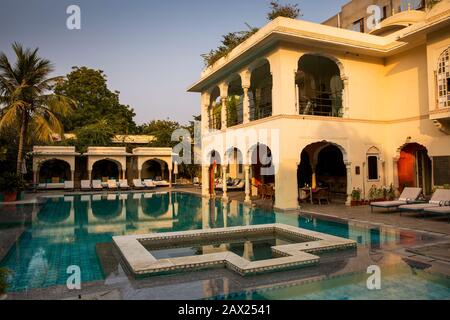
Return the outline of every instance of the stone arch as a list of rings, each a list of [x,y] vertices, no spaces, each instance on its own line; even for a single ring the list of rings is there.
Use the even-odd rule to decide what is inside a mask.
[[[37,173],[39,183],[40,182],[47,182],[51,183],[53,181],[48,181],[54,178],[58,178],[66,181],[73,180],[72,172],[74,171],[70,162],[64,159],[56,157],[51,157],[53,158],[46,159],[40,162],[38,166]],[[48,167],[53,165],[53,168]]]
[[[272,102],[273,80],[270,61],[265,58],[258,60],[249,68],[250,72],[249,91],[248,91],[250,106],[249,105],[250,121],[256,120],[272,116]]]
[[[309,115],[339,117],[343,117],[347,108],[348,101],[346,94],[348,85],[343,63],[334,56],[322,53],[313,53],[302,54],[298,60],[297,69],[295,77],[296,89],[296,98],[298,105],[298,110],[300,114]]]
[[[154,158],[149,158],[144,160],[140,168],[139,167],[140,173],[140,179],[151,179],[155,180],[157,177],[161,177],[162,180],[170,179],[170,174],[171,166],[166,160],[156,157],[152,157]],[[153,167],[152,165],[153,162]]]
[[[101,179],[104,177],[113,178],[117,180],[121,178],[123,169],[121,162],[117,160],[107,157],[103,157],[95,160],[92,164],[91,170],[91,174],[92,180],[96,180]],[[112,166],[109,164],[114,164],[115,168]],[[107,167],[101,167],[102,164]]]
[[[324,140],[311,143],[302,148],[299,154],[300,160],[297,171],[298,188],[311,187],[313,190],[321,187],[326,188],[330,191],[330,197],[338,199],[347,200],[349,194],[350,184],[350,174],[349,170],[350,164],[348,161],[348,154],[346,150],[341,144],[327,140]],[[303,194],[299,194],[301,200]],[[339,158],[343,158],[341,163]]]
[[[397,151],[397,157],[394,159],[397,165],[397,171],[398,185],[401,191],[405,187],[421,187],[426,195],[432,193],[432,161],[430,155],[429,157],[428,149],[425,145],[417,142],[408,142],[399,147]]]

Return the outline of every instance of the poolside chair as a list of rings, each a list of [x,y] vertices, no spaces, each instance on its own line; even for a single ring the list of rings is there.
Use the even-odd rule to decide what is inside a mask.
[[[108,180],[107,183],[107,187],[109,190],[113,190],[118,189],[118,185],[116,180]]]
[[[67,190],[74,190],[74,181],[65,181],[64,184],[64,189]]]
[[[228,191],[239,191],[244,189],[245,187],[245,182],[241,180],[240,181],[237,185],[230,186],[226,189],[228,189]]]
[[[450,201],[448,201],[444,203],[444,206],[437,207],[433,207],[424,209],[424,213],[427,214],[440,214],[449,215],[449,219],[450,217]],[[450,223],[450,220],[449,221]]]
[[[428,203],[424,203],[405,205],[399,206],[399,209],[402,211],[416,212],[420,212],[434,208],[444,207],[446,202],[450,201],[450,190],[442,189],[437,189]]]
[[[144,189],[145,187],[145,185],[143,184],[141,179],[133,179],[133,182],[134,188],[139,189]]]
[[[157,180],[159,181],[154,181],[154,184],[158,187],[166,187],[170,186],[170,183],[165,180]]]
[[[101,180],[93,180],[92,183],[92,188],[96,190],[103,190],[103,186]]]
[[[90,190],[91,188],[91,182],[88,180],[81,180],[81,189],[84,190]]]
[[[392,208],[397,208],[400,206],[404,205],[411,204],[417,200],[421,194],[422,192],[422,188],[412,188],[407,187],[403,191],[398,200],[392,201],[388,201],[374,202],[370,204],[372,213],[374,207],[387,209],[389,210]]]
[[[199,177],[194,177],[193,182],[193,184],[197,186],[200,185],[200,181]]]
[[[128,184],[128,181],[126,179],[123,179],[119,180],[119,188],[123,190],[131,189],[130,188]]]
[[[144,180],[143,184],[144,184],[146,188],[156,188],[156,184],[152,181],[154,180],[149,179],[145,179],[147,180]]]

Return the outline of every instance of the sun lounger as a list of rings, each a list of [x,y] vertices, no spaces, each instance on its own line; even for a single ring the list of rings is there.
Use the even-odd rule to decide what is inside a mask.
[[[410,204],[416,201],[422,192],[422,188],[405,188],[400,196],[398,200],[393,201],[389,201],[375,202],[371,203],[371,207],[372,213],[374,207],[387,209],[396,208],[403,205]]]
[[[128,181],[125,179],[121,179],[123,180],[119,180],[119,188],[124,190],[126,189],[130,189],[129,184],[128,186]]]
[[[64,189],[67,190],[73,190],[74,188],[74,181],[65,181],[64,184]]]
[[[447,201],[450,201],[450,190],[441,189],[437,189],[428,203],[415,204],[405,205],[400,206],[399,209],[403,211],[418,212],[425,211],[423,210],[434,208],[443,207]]]
[[[425,209],[424,210],[425,213],[440,214],[446,214],[450,215],[450,201],[449,204],[445,206],[437,207],[433,207]]]
[[[158,187],[166,187],[170,186],[170,183],[165,180],[161,180],[157,181],[154,181],[154,184]]]
[[[236,191],[243,190],[245,187],[245,183],[244,181],[240,181],[237,185],[230,186],[226,189],[229,191]]]
[[[93,180],[92,183],[92,188],[96,190],[102,190],[103,188],[101,180]]]
[[[89,180],[82,180],[81,183],[81,189],[84,190],[90,190],[91,188],[91,184]]]
[[[143,184],[141,179],[133,179],[133,182],[134,188],[139,189],[144,189],[145,187],[145,185]]]
[[[118,185],[116,180],[108,180],[107,183],[107,188],[110,189],[118,189]]]
[[[153,180],[146,179],[148,180],[144,180],[143,184],[144,184],[146,188],[155,188],[156,186],[156,185],[153,181]]]

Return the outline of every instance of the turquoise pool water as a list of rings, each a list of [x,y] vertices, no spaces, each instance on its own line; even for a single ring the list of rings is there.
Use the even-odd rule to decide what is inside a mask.
[[[382,279],[380,290],[368,290],[366,285],[367,275],[363,274],[347,276],[300,285],[285,287],[276,287],[248,292],[240,292],[225,296],[223,295],[215,297],[214,300],[450,300],[450,279],[427,273],[423,271],[407,268],[400,267],[383,270],[384,275]]]
[[[50,198],[40,205],[19,206],[15,209],[32,211],[33,219],[19,240],[3,260],[0,265],[13,271],[10,291],[19,292],[36,288],[42,288],[66,284],[68,276],[67,271],[68,266],[76,265],[80,267],[83,283],[105,279],[96,251],[96,245],[103,243],[111,243],[113,236],[120,235],[182,231],[196,229],[238,226],[251,224],[282,223],[356,240],[360,245],[376,249],[382,244],[407,243],[415,241],[415,236],[407,233],[385,233],[376,228],[362,228],[356,225],[317,219],[312,219],[295,215],[249,208],[238,202],[233,202],[224,208],[220,201],[210,201],[194,195],[173,192],[157,194],[127,194],[79,195]],[[0,229],[8,227],[0,225]]]

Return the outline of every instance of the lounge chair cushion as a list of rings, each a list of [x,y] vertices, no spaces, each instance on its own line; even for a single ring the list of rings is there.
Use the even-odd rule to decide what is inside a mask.
[[[406,205],[408,203],[405,201],[398,200],[396,201],[389,201],[375,202],[371,203],[371,206],[384,208],[388,208],[397,207],[402,205]]]
[[[425,209],[435,207],[439,207],[439,205],[438,204],[424,203],[420,203],[422,204],[417,204],[403,205],[398,208],[402,210],[413,211],[421,211]]]
[[[424,211],[430,213],[448,214],[450,214],[450,206],[445,206],[441,207],[434,207],[425,209]]]

